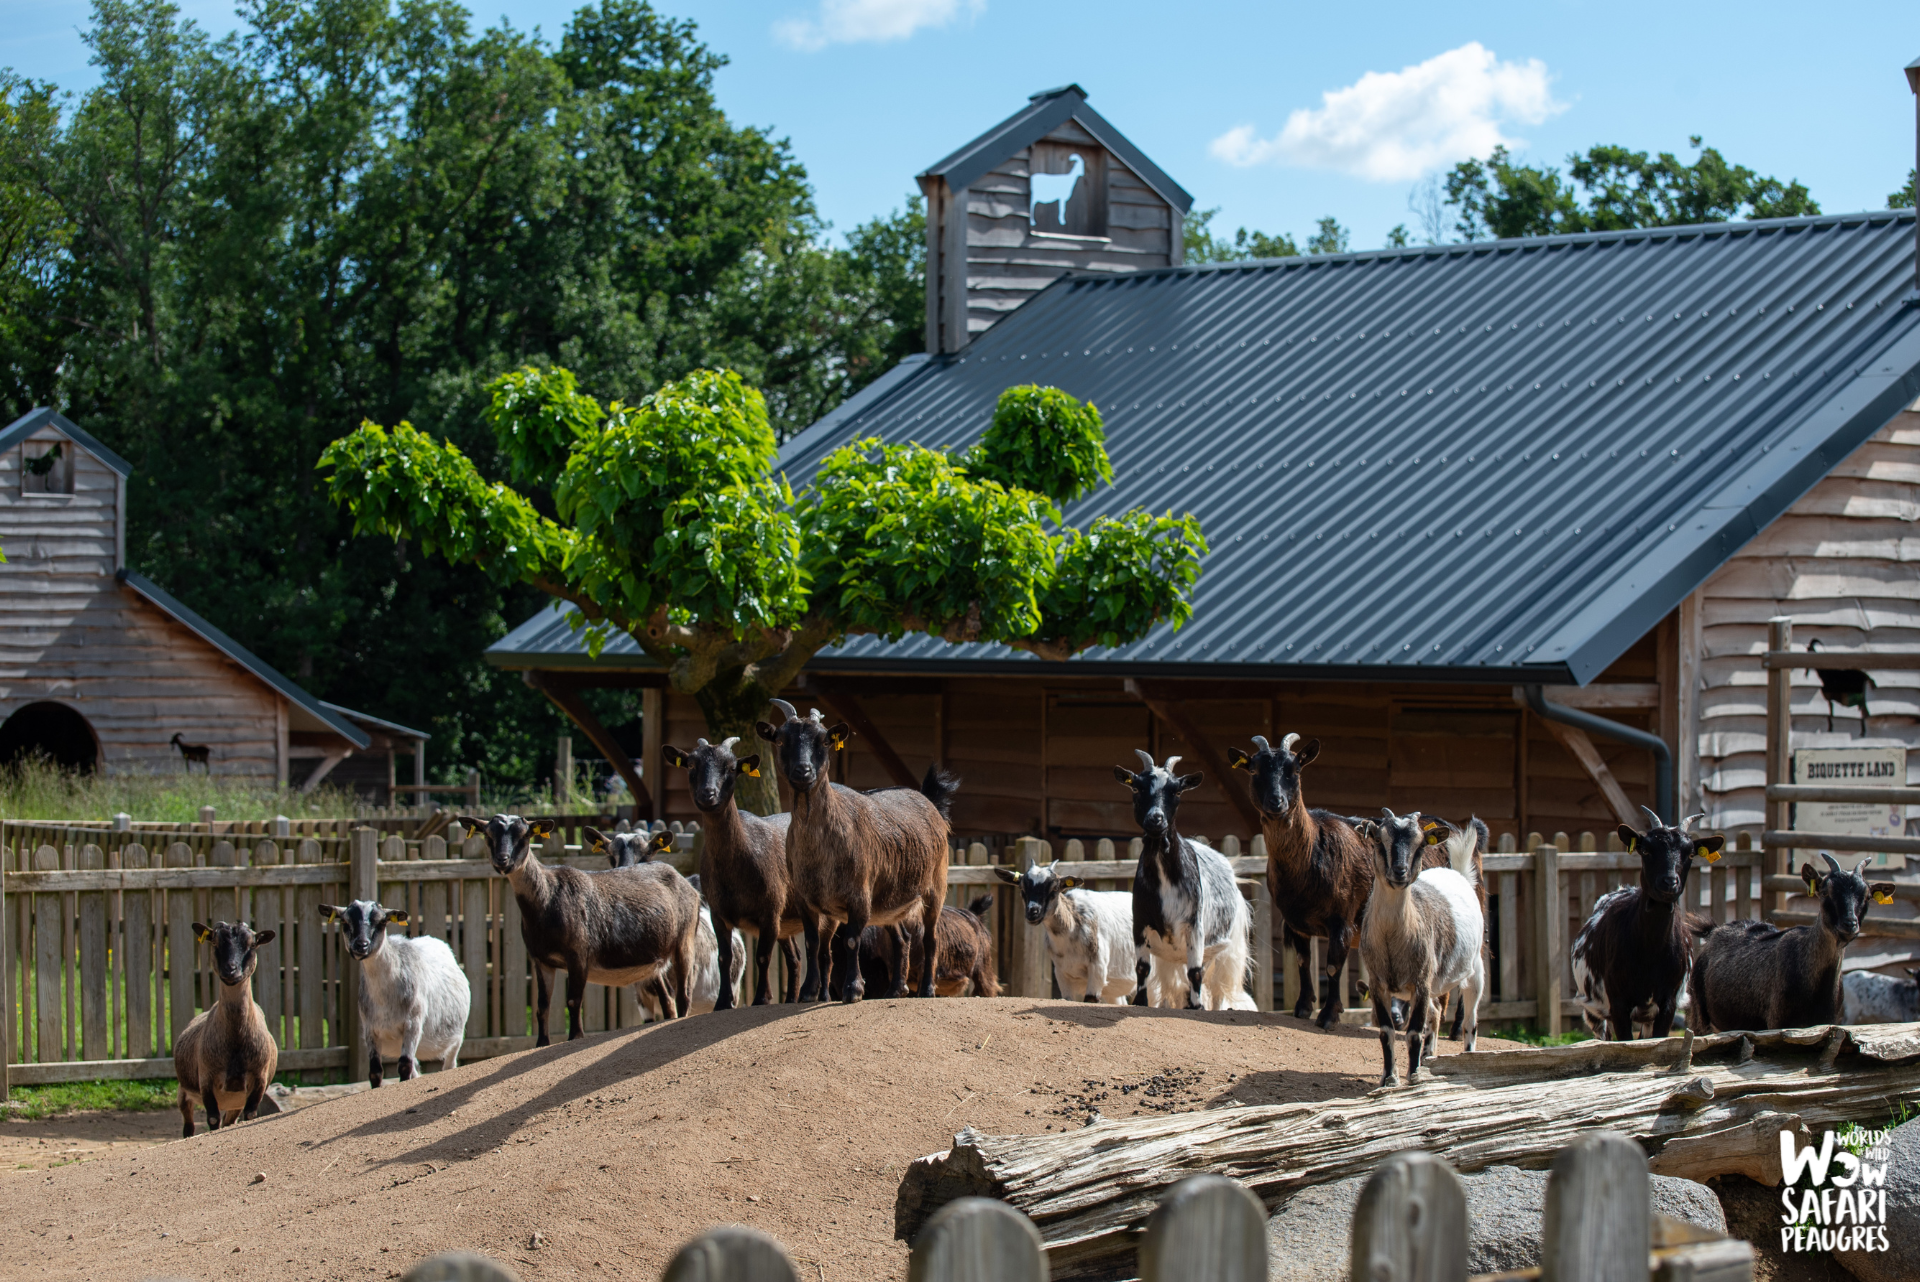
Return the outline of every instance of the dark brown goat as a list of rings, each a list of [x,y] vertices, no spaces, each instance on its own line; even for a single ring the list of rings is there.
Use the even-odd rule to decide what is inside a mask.
[[[686,770],[693,803],[707,817],[700,861],[701,885],[711,911],[718,943],[720,989],[715,1010],[731,1009],[736,1003],[732,983],[732,939],[735,928],[756,948],[757,994],[754,1005],[772,1001],[769,970],[777,941],[786,960],[786,1002],[800,1000],[803,965],[798,938],[806,929],[798,900],[790,896],[786,842],[790,816],[784,813],[763,817],[740,811],[733,796],[737,775],[760,776],[760,755],[735,756],[736,737],[715,745],[702,738],[690,753],[666,744],[662,751],[666,766]]]
[[[1374,883],[1373,848],[1344,816],[1306,807],[1301,790],[1301,771],[1319,755],[1320,742],[1313,738],[1294,751],[1299,734],[1287,734],[1276,748],[1261,736],[1254,736],[1255,751],[1229,750],[1229,764],[1252,775],[1252,797],[1259,812],[1268,854],[1268,888],[1284,927],[1284,942],[1296,952],[1301,991],[1293,1012],[1296,1018],[1310,1018],[1315,986],[1310,964],[1310,939],[1317,937],[1328,940],[1318,1025],[1329,1029],[1339,1018],[1343,1000],[1333,985],[1357,936]],[[1428,845],[1421,854],[1419,869],[1448,866],[1445,847]]]
[[[180,751],[185,765],[199,764],[210,773],[210,746],[204,745],[190,744],[184,741],[182,734],[176,732],[169,742]]]
[[[277,1046],[260,1007],[252,999],[250,982],[257,966],[257,948],[275,939],[275,931],[254,932],[244,923],[217,922],[211,929],[197,922],[191,926],[197,939],[210,945],[219,987],[216,1004],[194,1017],[176,1040],[174,1057],[184,1138],[194,1136],[193,1108],[197,1101],[205,1107],[209,1131],[238,1120],[253,1120],[277,1067]]]
[[[978,897],[964,909],[945,905],[939,919],[935,965],[935,994],[940,997],[957,997],[969,991],[976,997],[999,997],[993,937],[983,918],[994,902],[992,894]],[[893,984],[901,974],[922,963],[923,937],[919,924],[910,920],[897,927],[868,927],[862,937],[861,964],[868,983]],[[902,939],[906,946],[906,956],[902,957]]]
[[[549,1045],[548,1019],[555,970],[566,970],[570,1040],[584,1036],[580,1008],[589,981],[613,987],[648,981],[666,964],[673,964],[670,1019],[689,1009],[700,901],[699,893],[670,865],[651,861],[589,874],[564,865],[548,868],[533,855],[531,842],[552,832],[552,821],[497,813],[491,820],[457,817],[470,833],[484,833],[494,869],[507,877],[520,909],[522,935],[536,972],[537,1047]]]
[[[795,794],[786,847],[791,888],[809,913],[847,925],[840,938],[848,973],[841,1000],[853,1003],[865,995],[865,983],[858,966],[858,942],[867,925],[892,925],[917,915],[924,931],[935,933],[945,894],[950,832],[948,809],[957,781],[936,766],[930,766],[920,789],[892,788],[863,793],[829,781],[827,769],[830,751],[844,744],[852,732],[843,723],[828,727],[817,709],[802,719],[789,702],[772,700],[785,719],[779,727],[763,721],[756,728],[761,738],[774,746],[778,766]],[[822,928],[814,971],[824,977],[833,973],[829,953],[834,931]],[[931,949],[923,953],[918,996],[934,996],[934,956]],[[894,996],[905,995],[904,973],[896,981]]]

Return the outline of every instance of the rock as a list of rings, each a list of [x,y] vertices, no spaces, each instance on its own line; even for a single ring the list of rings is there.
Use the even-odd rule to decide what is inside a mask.
[[[1832,1257],[1862,1282],[1906,1282],[1920,1275],[1920,1118],[1895,1127],[1890,1133],[1888,1167],[1885,1178],[1887,1209],[1886,1235],[1889,1249],[1882,1251],[1832,1251]]]
[[[1348,1282],[1351,1219],[1366,1177],[1356,1177],[1300,1191],[1271,1216],[1268,1223],[1269,1255],[1272,1282]],[[1540,1238],[1548,1173],[1498,1165],[1463,1177],[1470,1222],[1468,1272],[1477,1273],[1533,1267],[1540,1263]],[[1703,1185],[1683,1179],[1651,1175],[1651,1209],[1723,1234],[1727,1226],[1718,1199]]]
[[[266,1182],[267,1177],[264,1172],[257,1172],[251,1177],[250,1184],[257,1185]]]

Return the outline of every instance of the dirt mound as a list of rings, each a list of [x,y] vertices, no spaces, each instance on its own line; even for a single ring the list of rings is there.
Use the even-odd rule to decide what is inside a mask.
[[[746,1222],[777,1236],[802,1263],[802,1276],[834,1282],[904,1277],[906,1246],[892,1239],[894,1192],[909,1161],[947,1146],[962,1125],[1010,1134],[1081,1126],[1092,1109],[1110,1117],[1234,1104],[1329,1098],[1366,1092],[1380,1072],[1377,1035],[1352,1028],[1324,1033],[1290,1017],[1237,1012],[1187,1013],[1012,999],[961,999],[739,1010],[553,1046],[369,1091],[210,1135],[43,1172],[20,1172],[7,1182],[7,1275],[43,1278],[388,1278],[435,1251],[467,1247],[510,1261],[526,1278],[654,1278],[680,1243],[718,1222]]]

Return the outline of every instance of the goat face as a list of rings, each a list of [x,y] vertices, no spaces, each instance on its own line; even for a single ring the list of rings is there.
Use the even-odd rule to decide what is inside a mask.
[[[819,709],[811,709],[808,718],[801,718],[791,704],[777,698],[770,703],[785,715],[778,728],[766,721],[756,724],[757,735],[773,746],[780,771],[797,793],[809,792],[826,777],[830,752],[843,746],[851,738],[851,730],[843,723],[827,726]]]
[[[1802,866],[1801,874],[1811,893],[1820,899],[1823,924],[1845,945],[1857,937],[1871,902],[1886,904],[1893,901],[1894,887],[1890,882],[1867,883],[1862,875],[1872,857],[1863,858],[1852,872],[1847,871],[1830,855],[1822,852],[1821,857],[1829,866],[1830,872],[1818,872],[1811,863]]]
[[[1660,904],[1674,904],[1680,899],[1695,856],[1709,864],[1718,861],[1724,842],[1724,835],[1690,835],[1687,830],[1695,816],[1690,816],[1677,827],[1662,826],[1649,810],[1649,817],[1655,820],[1644,833],[1623,824],[1618,829],[1619,836],[1642,860],[1641,892],[1647,899]]]
[[[1270,746],[1264,736],[1254,736],[1255,750],[1250,754],[1238,748],[1229,749],[1229,766],[1251,774],[1253,800],[1264,817],[1275,819],[1283,819],[1300,800],[1300,770],[1316,758],[1320,747],[1318,739],[1307,740],[1296,752],[1292,747],[1300,737],[1296,734],[1287,734],[1278,747]]]
[[[668,767],[687,770],[689,787],[694,803],[702,812],[711,813],[723,809],[732,796],[736,775],[758,777],[760,760],[757,754],[740,757],[734,755],[733,748],[739,741],[737,737],[729,737],[716,746],[702,737],[693,751],[687,753],[671,745],[663,746],[663,757]]]
[[[275,932],[270,930],[256,934],[246,923],[216,922],[212,929],[196,921],[192,926],[196,939],[211,946],[213,964],[222,984],[231,987],[244,983],[253,975],[257,964],[256,948],[274,940]]]
[[[1369,840],[1373,849],[1376,875],[1395,888],[1406,888],[1419,875],[1424,847],[1431,841],[1444,840],[1442,829],[1425,827],[1417,811],[1403,817],[1383,808],[1381,821],[1364,821],[1357,826],[1362,836]]]
[[[1061,893],[1080,884],[1077,878],[1055,875],[1053,863],[1045,866],[1031,864],[1024,872],[1017,874],[1006,868],[996,868],[995,873],[999,879],[1017,887],[1023,900],[1025,916],[1029,923],[1038,924],[1045,919],[1055,901]]]
[[[1181,757],[1169,757],[1164,766],[1157,766],[1147,752],[1135,749],[1143,764],[1142,770],[1137,773],[1120,766],[1114,766],[1115,778],[1132,789],[1135,817],[1144,833],[1155,836],[1163,835],[1172,827],[1181,795],[1199,785],[1203,779],[1200,773],[1176,777],[1172,772]]]
[[[498,814],[485,821],[466,816],[456,816],[455,822],[464,826],[469,835],[484,834],[493,868],[501,875],[509,875],[530,857],[532,839],[544,840],[553,830],[553,821],[546,819],[529,820],[512,814]]]
[[[390,910],[373,900],[355,900],[344,906],[321,905],[319,910],[322,920],[339,921],[347,950],[357,960],[365,961],[382,946],[385,936],[388,923],[405,925],[410,918],[405,910]]]
[[[589,826],[582,829],[588,848],[594,853],[603,853],[608,855],[611,868],[628,867],[647,862],[673,848],[674,834],[666,829],[650,834],[643,830],[626,833],[606,834]]]

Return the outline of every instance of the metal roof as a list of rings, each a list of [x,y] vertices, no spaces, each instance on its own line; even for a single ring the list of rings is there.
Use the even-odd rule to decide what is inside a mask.
[[[92,454],[123,478],[131,475],[132,465],[57,411],[47,407],[39,407],[28,411],[0,431],[0,450],[8,449],[46,426],[52,426]]]
[[[1737,550],[1920,393],[1920,307],[1914,298],[1914,213],[1907,211],[1563,236],[1060,279],[956,355],[925,360],[795,437],[779,460],[797,487],[832,447],[863,436],[963,448],[979,438],[1004,387],[1033,382],[1058,386],[1101,407],[1116,481],[1066,510],[1072,524],[1138,506],[1196,513],[1212,545],[1187,628],[1072,660],[1080,673],[1340,679],[1588,682]],[[819,670],[1005,672],[1042,661],[990,645],[956,646],[920,635],[891,644],[866,636],[820,655]],[[623,637],[593,662],[560,615],[543,610],[488,651],[500,666],[641,667],[647,660]]]
[[[968,186],[1009,157],[1039,141],[1068,120],[1077,122],[1162,198],[1184,215],[1190,208],[1194,198],[1088,104],[1086,92],[1075,83],[1031,95],[1028,105],[925,170],[917,178],[941,178],[955,191]]]
[[[150,580],[130,569],[122,568],[115,575],[120,582],[163,611],[253,675],[288,699],[298,713],[302,710],[327,730],[340,735],[357,748],[365,748],[371,743],[370,737],[340,714],[346,710],[335,711],[295,684]]]
[[[430,733],[415,729],[323,700],[317,700],[320,706],[349,719],[357,725],[369,727],[385,732],[394,737],[425,741],[431,738]]]

